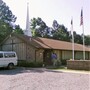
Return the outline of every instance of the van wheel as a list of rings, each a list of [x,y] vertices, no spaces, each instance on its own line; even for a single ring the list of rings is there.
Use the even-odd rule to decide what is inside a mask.
[[[14,68],[14,64],[12,63],[11,63],[8,65],[8,69],[13,69]]]

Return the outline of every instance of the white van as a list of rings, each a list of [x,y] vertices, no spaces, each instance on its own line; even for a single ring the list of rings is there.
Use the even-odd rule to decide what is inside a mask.
[[[8,67],[10,69],[14,68],[15,65],[17,65],[17,57],[16,52],[10,51],[0,51],[0,67]]]

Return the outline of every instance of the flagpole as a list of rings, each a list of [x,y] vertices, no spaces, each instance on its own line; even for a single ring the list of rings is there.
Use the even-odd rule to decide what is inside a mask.
[[[74,60],[74,39],[73,28],[73,17],[71,21],[71,25],[72,35],[72,56],[73,58],[72,59]]]
[[[84,32],[84,24],[82,25],[83,35],[83,60],[85,60],[85,43]]]
[[[83,16],[83,7],[81,10],[81,18],[80,25],[82,25],[83,37],[83,60],[85,60],[85,42],[84,33],[84,29]]]

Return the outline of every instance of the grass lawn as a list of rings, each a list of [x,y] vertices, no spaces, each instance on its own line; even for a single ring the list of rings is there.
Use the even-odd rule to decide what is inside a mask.
[[[90,74],[90,71],[84,70],[77,70],[67,69],[67,67],[65,66],[62,66],[58,67],[47,67],[47,69],[56,70],[54,71],[58,71],[71,72],[82,73],[86,73]]]

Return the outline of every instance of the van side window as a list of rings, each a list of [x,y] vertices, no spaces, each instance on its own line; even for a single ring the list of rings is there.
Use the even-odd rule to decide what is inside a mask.
[[[15,53],[4,53],[5,58],[15,57]]]
[[[0,58],[3,58],[3,53],[0,53]]]

